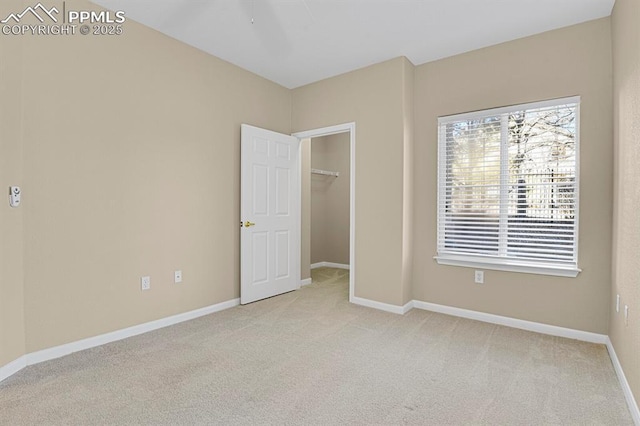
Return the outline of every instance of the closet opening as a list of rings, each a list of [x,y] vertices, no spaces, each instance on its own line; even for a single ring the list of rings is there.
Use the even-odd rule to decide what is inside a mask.
[[[338,287],[348,282],[349,293],[349,301],[353,299],[355,278],[354,274],[355,198],[355,123],[341,125],[293,134],[301,140],[300,156],[301,180],[301,279],[303,285],[314,283],[330,286]]]

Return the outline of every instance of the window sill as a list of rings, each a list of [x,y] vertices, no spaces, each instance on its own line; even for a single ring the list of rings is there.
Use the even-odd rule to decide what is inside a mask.
[[[434,258],[439,264],[443,265],[467,267],[481,269],[495,270],[522,273],[525,273],[575,278],[582,270],[576,267],[550,264],[534,264],[520,263],[516,261],[510,260],[476,259],[465,256],[434,256]]]

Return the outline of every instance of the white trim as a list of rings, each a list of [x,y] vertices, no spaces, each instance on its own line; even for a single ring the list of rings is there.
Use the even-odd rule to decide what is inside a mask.
[[[240,299],[235,299],[225,302],[153,321],[81,340],[31,353],[27,355],[27,364],[30,365],[61,357],[75,352],[95,347],[169,326],[234,307],[240,304]]]
[[[393,305],[385,303],[363,298],[357,297],[353,297],[350,301],[351,303],[387,312],[396,314],[403,315],[413,308],[413,301],[409,302],[403,306]]]
[[[640,410],[627,380],[612,343],[608,335],[606,341],[606,346],[614,368],[625,397],[632,418],[636,426],[640,426]]]
[[[0,382],[1,382],[24,368],[27,366],[27,356],[22,356],[17,359],[1,367],[0,368]]]
[[[479,269],[484,269],[533,274],[546,275],[575,278],[583,270],[573,266],[562,266],[549,263],[548,264],[536,263],[528,264],[523,262],[519,263],[511,259],[494,259],[487,256],[483,257],[479,256],[475,257],[462,255],[459,256],[447,254],[434,257],[438,264],[452,266],[469,267]]]
[[[410,311],[411,310],[415,307],[415,300],[411,300],[411,301],[407,303],[402,307],[403,311],[403,315]]]
[[[576,162],[575,169],[575,180],[576,184],[574,189],[575,193],[575,214],[574,221],[575,219],[574,228],[574,250],[576,262],[576,268],[579,258],[579,249],[580,203],[580,189],[581,175],[580,171],[581,133],[580,131],[581,127],[581,118],[580,120],[581,112],[581,97],[577,95],[575,121],[575,140],[576,144],[575,155]]]
[[[592,343],[605,344],[608,338],[606,335],[572,329],[507,317],[481,312],[414,300],[413,307],[424,310],[490,323],[555,336],[578,340]]]
[[[349,301],[352,302],[355,297],[355,283],[356,277],[355,272],[356,214],[356,122],[350,122],[331,126],[293,133],[292,135],[301,140],[309,138],[313,138],[348,132],[350,136],[350,255],[349,262],[350,266],[349,289]]]
[[[240,299],[233,299],[228,301],[202,308],[134,326],[50,348],[27,354],[8,364],[0,368],[0,382],[25,367],[31,365],[62,357],[69,354],[131,337],[190,320],[234,307],[240,305]]]
[[[326,127],[293,133],[292,135],[300,139],[315,138],[336,134],[349,132],[355,128],[355,122],[350,122]]]
[[[312,278],[308,278],[306,279],[302,279],[300,283],[301,286],[304,286],[312,284]]]
[[[318,262],[310,265],[310,269],[315,269],[323,267],[328,267],[333,268],[350,270],[350,265],[346,264],[342,264],[330,262]]]

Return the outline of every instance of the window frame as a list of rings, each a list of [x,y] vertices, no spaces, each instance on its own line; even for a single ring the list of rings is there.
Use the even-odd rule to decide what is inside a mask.
[[[437,253],[434,257],[438,264],[465,267],[567,277],[576,277],[582,270],[578,267],[580,182],[580,95],[530,103],[520,104],[471,112],[438,117],[438,128],[437,187],[437,212],[436,216],[437,236],[436,241]],[[445,231],[445,221],[440,217],[443,213],[441,204],[446,198],[447,145],[446,132],[441,131],[443,125],[459,121],[476,120],[482,118],[493,117],[509,113],[557,106],[575,103],[575,220],[573,245],[574,261],[532,260],[506,256],[466,253],[454,253],[443,250],[444,239],[440,239]],[[501,194],[501,202],[506,202],[504,201]],[[501,138],[501,147],[504,142]]]

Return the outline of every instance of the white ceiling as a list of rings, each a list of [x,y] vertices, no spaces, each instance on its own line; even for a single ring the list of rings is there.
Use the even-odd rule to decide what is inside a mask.
[[[112,10],[124,10],[127,17],[289,88],[293,88],[399,56],[405,56],[416,65],[530,35],[610,15],[615,0],[92,0],[97,4]]]

